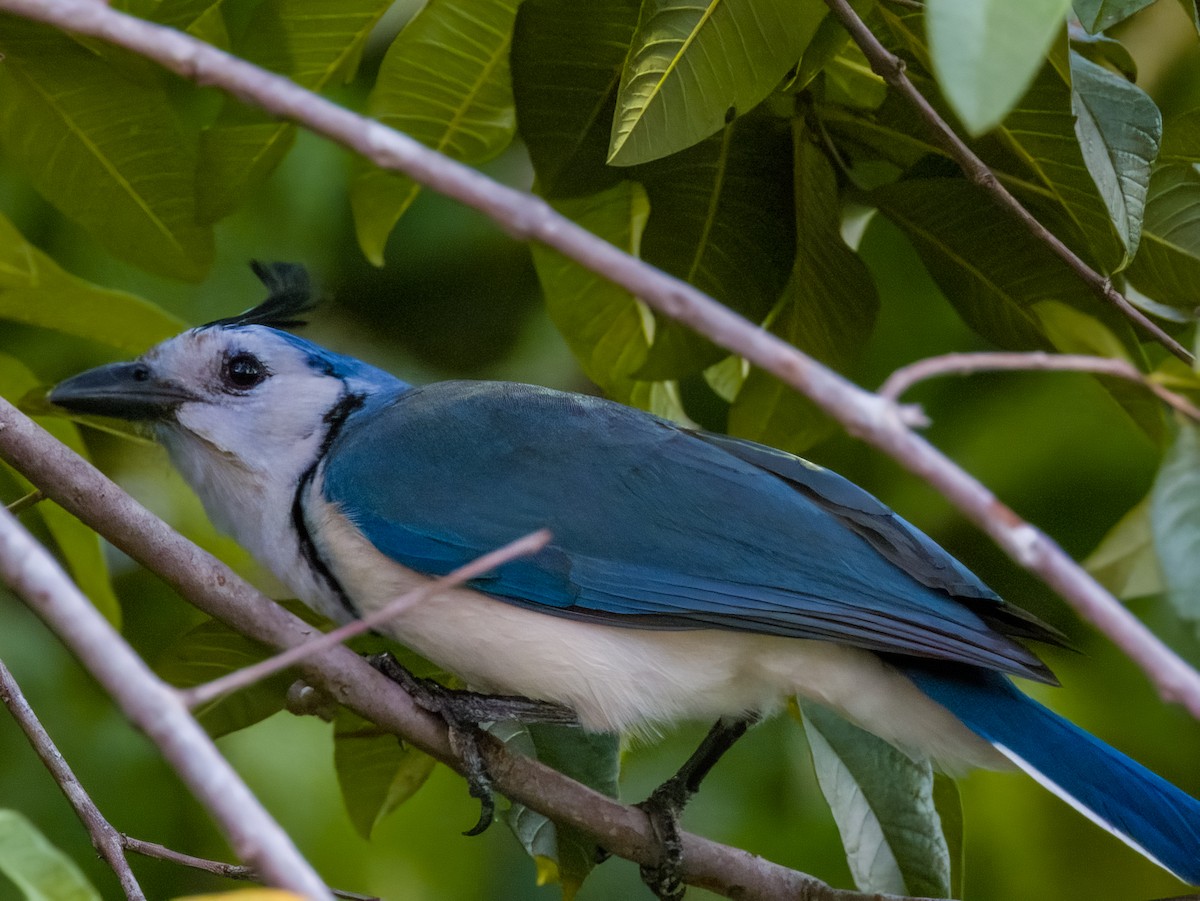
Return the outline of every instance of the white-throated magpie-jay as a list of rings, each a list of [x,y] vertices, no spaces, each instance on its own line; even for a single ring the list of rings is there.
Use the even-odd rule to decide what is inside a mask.
[[[592,730],[642,730],[685,719],[743,718],[775,709],[793,694],[825,704],[900,748],[949,770],[1017,765],[1112,833],[1187,882],[1200,883],[1200,804],[1164,780],[1019,692],[1010,674],[1050,683],[1054,677],[1021,640],[1057,640],[1054,632],[1000,598],[933,541],[855,485],[800,458],[750,442],[685,428],[609,401],[516,384],[449,381],[416,388],[358,360],[330,352],[284,330],[309,303],[307,279],[297,266],[260,267],[272,295],[246,314],[195,328],[153,348],[136,361],[93,369],[58,385],[49,400],[67,409],[148,423],[211,516],[313,608],[341,621],[376,609],[414,585],[533,530],[548,526],[554,538],[543,551],[404,611],[385,631],[479,690],[565,704]]]

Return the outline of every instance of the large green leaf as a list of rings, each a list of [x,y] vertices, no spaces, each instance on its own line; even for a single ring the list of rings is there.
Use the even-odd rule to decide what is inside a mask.
[[[620,739],[613,734],[587,732],[577,727],[537,724],[522,728],[507,722],[496,733],[511,749],[536,758],[556,770],[611,797],[618,797],[620,762]],[[571,900],[596,863],[598,848],[593,840],[572,827],[552,822],[542,815],[520,804],[514,804],[508,812],[507,821],[527,852],[538,864],[539,884],[556,880],[561,882],[564,899]]]
[[[970,133],[978,135],[996,126],[1007,116],[1035,78],[1051,45],[1062,27],[1071,0],[1026,0],[1018,4],[1009,0],[929,0],[926,4],[926,24],[933,68],[945,96]]]
[[[1141,238],[1143,216],[1152,165],[1157,157],[1162,131],[1161,113],[1147,94],[1120,76],[1072,51],[1070,59],[1073,109],[1076,115],[1076,132],[1085,162],[1126,250],[1125,262],[1135,255]]]
[[[52,501],[45,500],[34,507],[54,540],[75,582],[81,591],[110,622],[119,628],[121,620],[121,608],[112,588],[109,572],[99,535]],[[39,383],[37,377],[15,358],[0,354],[0,395],[14,404]],[[39,423],[56,439],[84,458],[88,458],[87,450],[77,429],[73,424],[57,418],[46,418]],[[14,477],[23,491],[32,491],[33,485],[14,471]]]
[[[97,286],[64,271],[49,257],[28,242],[4,216],[0,214],[0,318],[90,339],[135,354],[184,330],[186,324],[154,304],[130,294]]]
[[[1200,173],[1190,164],[1161,166],[1156,169],[1151,180],[1144,221],[1142,247],[1127,271],[1129,281],[1154,300],[1190,312],[1196,309],[1200,295]]]
[[[789,276],[795,255],[795,212],[792,195],[792,140],[784,122],[768,117],[746,116],[705,142],[638,170],[636,175],[646,188],[651,210],[642,241],[643,259],[685,280],[754,321],[761,321],[776,304]],[[728,354],[686,327],[665,317],[657,317],[653,345],[639,376],[649,381],[672,379],[704,369]]]
[[[818,8],[782,0],[645,0],[621,78],[609,151],[609,162],[615,165],[633,165],[658,159],[703,141],[733,119],[757,106],[798,61],[824,14]]]
[[[1154,0],[1076,0],[1073,4],[1074,13],[1087,31],[1093,33],[1100,32],[1120,22],[1154,2]]]
[[[334,720],[334,764],[343,799],[352,823],[363,838],[369,840],[374,828],[381,820],[411,797],[427,780],[436,763],[434,759],[345,708],[340,708]]]
[[[283,74],[309,90],[320,91],[337,77],[349,78],[357,66],[366,37],[390,5],[390,0],[265,0],[255,10],[253,18],[234,47],[235,54],[261,67]],[[202,133],[198,179],[201,219],[211,223],[233,211],[248,195],[249,190],[266,178],[285,155],[294,140],[295,126],[228,98],[216,122]]]
[[[385,124],[460,162],[482,163],[508,146],[516,131],[509,63],[509,53],[518,0],[431,0],[394,41],[384,59],[369,101],[369,113]],[[382,266],[384,249],[393,226],[416,197],[420,186],[408,177],[376,168],[361,172],[352,186],[351,198],[359,244],[368,260]]]
[[[50,843],[40,831],[18,811],[0,808],[0,871],[17,886],[26,901],[101,901],[101,895],[88,881],[76,864]]]
[[[1081,143],[1099,141],[1095,128],[1077,122],[1071,82],[1071,56],[1063,28],[1063,38],[1053,44],[1048,61],[1002,123],[988,135],[975,141],[972,147],[1009,189],[1031,208],[1047,227],[1084,259],[1113,273],[1128,263],[1129,251],[1111,218],[1108,207],[1081,148]],[[867,138],[884,159],[893,159],[897,151],[917,152],[909,135],[916,127],[911,110],[889,98],[872,119],[852,123],[851,134],[858,139]],[[920,62],[928,53],[922,39],[922,14],[913,8],[898,12],[883,5],[878,10],[899,42],[901,51],[914,61],[908,75],[940,112],[947,115],[936,92],[927,90]],[[1114,147],[1137,144],[1136,129],[1155,129],[1154,111],[1139,105],[1136,118],[1126,126],[1112,124]],[[1136,168],[1146,164],[1136,155],[1120,163]],[[1107,148],[1096,148],[1097,166],[1108,156]]]
[[[642,302],[622,288],[555,251],[540,245],[533,245],[533,259],[552,321],[563,335],[585,374],[608,394],[621,401],[628,401],[635,373],[644,361],[654,334],[654,317]],[[632,255],[638,255],[649,206],[642,188],[634,182],[623,182],[608,190],[591,196],[555,201],[557,212]]]
[[[1120,599],[1125,600],[1161,593],[1165,588],[1154,545],[1150,497],[1146,497],[1130,510],[1112,527],[1089,557],[1084,562],[1084,566],[1099,582]]]
[[[873,281],[864,263],[843,242],[840,231],[840,206],[834,169],[805,128],[797,125],[795,148],[795,202],[797,225],[797,256],[789,286],[770,324],[771,331],[833,368],[843,371],[860,356],[874,325],[879,302]],[[805,397],[761,369],[752,369],[729,412],[730,432],[798,453],[830,434],[836,428],[830,419]]]
[[[525,0],[518,10],[513,37],[511,64],[518,130],[527,147],[537,175],[537,191],[547,198],[600,192],[625,178],[628,173],[606,165],[609,134],[622,65],[638,19],[639,0],[595,0],[582,4],[574,0]]]
[[[1039,318],[1031,308],[1037,301],[1073,298],[1090,303],[1086,290],[1073,274],[1038,241],[1012,225],[1011,220],[995,206],[983,191],[960,179],[909,180],[877,189],[869,196],[882,212],[907,234],[934,280],[968,325],[995,344],[1012,349],[1050,348]]]
[[[89,231],[110,252],[151,272],[198,281],[206,272],[214,256],[212,231],[196,223],[195,155],[191,142],[185,137],[161,83],[129,80],[119,70],[56,30],[11,17],[0,19],[0,137],[8,158],[52,204]]]
[[[1190,422],[1181,422],[1175,441],[1170,449],[1156,478],[1151,496],[1151,518],[1155,546],[1172,606],[1180,617],[1194,625],[1200,624],[1200,427]]]
[[[1045,197],[1058,204],[1086,240],[1088,246],[1078,246],[1068,230],[1051,228],[1086,259],[1092,259],[1107,271],[1117,271],[1128,261],[1128,249],[1117,230],[1084,155],[1082,140],[1096,141],[1097,135],[1077,120],[1076,109],[1077,101],[1071,87],[1072,58],[1064,41],[1054,47],[1049,64],[1045,65],[1033,84],[995,134],[997,146],[982,147],[984,159],[1014,180],[1010,184],[1017,195],[1027,203]],[[1028,188],[1022,185],[1022,178],[1029,178]]]
[[[928,761],[917,762],[881,739],[845,721],[822,706],[805,702],[801,704],[803,721],[812,751],[818,782],[837,823],[855,885],[862,891],[941,898],[951,898],[951,856],[934,799],[934,775]]]

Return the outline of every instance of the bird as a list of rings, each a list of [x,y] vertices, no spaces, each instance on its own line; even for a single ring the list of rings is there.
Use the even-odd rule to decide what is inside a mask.
[[[408,591],[532,530],[549,529],[545,548],[403,610],[380,630],[460,679],[474,692],[567,711],[585,730],[652,734],[680,721],[716,721],[709,738],[663,796],[678,809],[724,750],[753,722],[797,697],[825,706],[910,754],[954,775],[972,768],[1018,768],[1183,882],[1200,885],[1200,802],[1023,693],[1011,677],[1056,685],[1056,678],[1027,642],[1062,644],[1061,634],[993,592],[963,564],[872,495],[827,468],[758,443],[677,424],[606,399],[516,383],[455,380],[415,386],[356,358],[333,352],[294,333],[316,301],[310,277],[298,263],[253,264],[269,295],[249,311],[187,330],[130,361],[93,368],[57,384],[47,399],[67,411],[141,422],[163,446],[212,519],[312,608],[340,622],[362,617]]]

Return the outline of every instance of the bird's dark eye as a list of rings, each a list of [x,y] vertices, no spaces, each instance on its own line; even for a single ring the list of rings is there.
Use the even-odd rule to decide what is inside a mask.
[[[232,387],[239,390],[246,390],[254,387],[264,381],[270,373],[262,361],[251,353],[241,352],[230,357],[225,362],[222,375],[227,383]]]

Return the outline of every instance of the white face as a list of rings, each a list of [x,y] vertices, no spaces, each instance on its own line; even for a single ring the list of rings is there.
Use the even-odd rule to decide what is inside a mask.
[[[200,492],[212,476],[211,467],[236,468],[269,480],[294,479],[315,457],[328,427],[325,416],[347,389],[342,379],[314,367],[311,356],[276,332],[260,327],[240,328],[206,328],[186,332],[153,348],[141,358],[155,380],[167,380],[187,391],[193,398],[180,403],[172,416],[155,424],[155,431],[186,478]]]

